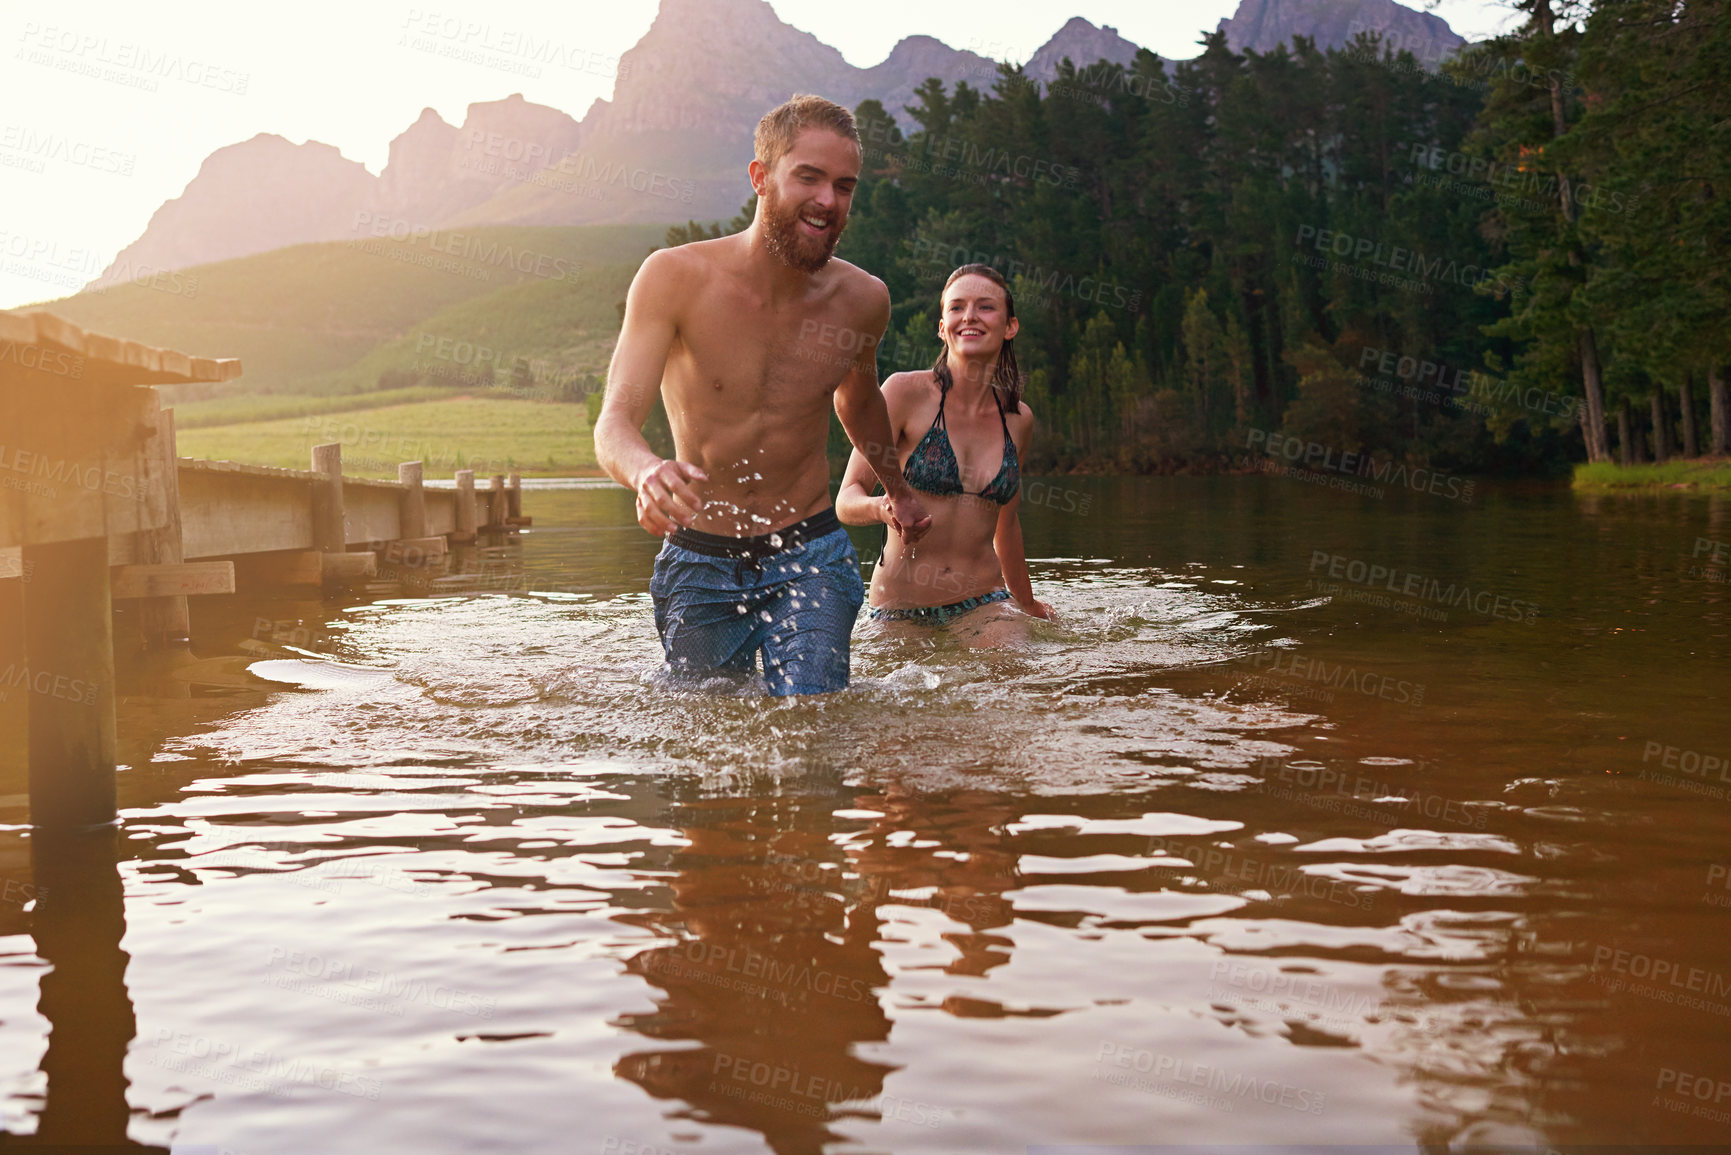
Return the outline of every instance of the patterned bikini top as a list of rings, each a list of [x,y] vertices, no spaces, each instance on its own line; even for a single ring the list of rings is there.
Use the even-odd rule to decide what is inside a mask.
[[[948,388],[942,387],[939,410],[933,424],[915,448],[904,469],[905,478],[915,489],[937,496],[961,495],[966,492],[961,482],[958,462],[947,433],[945,410]],[[1018,495],[1020,478],[1017,453],[1008,429],[1003,408],[994,388],[993,396],[1004,432],[1004,451],[1000,470],[990,483],[976,495],[991,500],[1000,505],[1006,504]]]

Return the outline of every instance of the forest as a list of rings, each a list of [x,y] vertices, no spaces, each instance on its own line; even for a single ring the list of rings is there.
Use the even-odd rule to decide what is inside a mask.
[[[936,356],[936,296],[949,270],[966,262],[992,263],[1009,277],[1022,327],[1016,346],[1039,427],[1036,467],[1093,471],[1211,472],[1296,456],[1502,475],[1552,475],[1579,461],[1656,461],[1727,452],[1727,196],[1731,179],[1731,26],[1722,3],[1521,0],[1519,27],[1441,61],[1423,60],[1370,34],[1325,53],[1301,38],[1270,54],[1235,54],[1213,33],[1196,59],[1169,63],[1144,50],[1131,67],[1065,62],[1056,81],[1042,87],[1006,64],[989,91],[928,81],[908,111],[920,127],[905,136],[876,101],[858,107],[865,173],[838,254],[886,280],[895,306],[879,373],[927,365]],[[745,215],[728,225],[670,229],[668,243],[743,227]]]

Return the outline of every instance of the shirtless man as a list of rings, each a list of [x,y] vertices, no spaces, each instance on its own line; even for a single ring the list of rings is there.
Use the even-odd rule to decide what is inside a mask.
[[[749,175],[758,199],[754,222],[743,233],[654,252],[633,280],[595,437],[598,461],[615,480],[635,491],[639,524],[665,541],[649,584],[667,662],[680,672],[751,672],[761,650],[767,689],[776,696],[836,691],[848,685],[850,633],[864,596],[857,558],[832,506],[825,450],[831,404],[850,439],[872,465],[890,500],[893,530],[913,542],[931,521],[902,474],[876,370],[876,352],[891,311],[884,284],[832,254],[844,227],[863,161],[858,135],[849,110],[814,96],[797,96],[759,121]],[[679,460],[662,460],[640,434],[658,391],[664,400]]]

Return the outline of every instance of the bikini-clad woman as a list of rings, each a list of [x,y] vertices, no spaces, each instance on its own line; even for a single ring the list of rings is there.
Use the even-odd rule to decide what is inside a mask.
[[[947,279],[942,295],[939,333],[946,350],[931,370],[895,373],[882,386],[907,481],[930,498],[931,528],[915,546],[907,544],[892,531],[871,579],[868,611],[874,620],[932,627],[955,624],[987,641],[1009,632],[1005,627],[1028,616],[1051,619],[1051,609],[1034,597],[1028,576],[1019,517],[1020,462],[1028,453],[1033,427],[1032,411],[1021,401],[1022,383],[1011,343],[1019,328],[1006,280],[991,266],[977,264],[960,267]],[[894,524],[886,498],[870,494],[877,477],[858,450],[853,452],[836,500],[837,516],[846,524]]]

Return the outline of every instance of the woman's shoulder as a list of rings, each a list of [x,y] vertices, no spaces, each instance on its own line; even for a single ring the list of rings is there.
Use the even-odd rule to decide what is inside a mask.
[[[893,373],[883,382],[882,391],[888,403],[916,403],[929,398],[935,401],[938,391],[934,373],[928,369]]]

